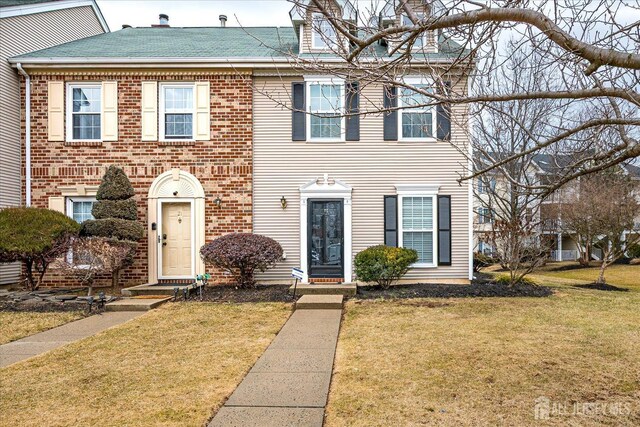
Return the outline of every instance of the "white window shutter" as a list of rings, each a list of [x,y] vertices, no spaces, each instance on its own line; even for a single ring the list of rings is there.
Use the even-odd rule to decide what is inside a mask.
[[[142,141],[158,141],[158,83],[155,81],[142,81],[142,95],[141,110],[142,133],[141,137]]]
[[[51,210],[57,211],[63,213],[65,213],[65,199],[64,197],[52,196],[54,197],[49,197],[48,204],[48,208]]]
[[[117,81],[104,81],[102,84],[102,141],[118,141],[118,100]]]
[[[51,141],[64,141],[64,82],[60,81],[48,81],[48,139]]]
[[[210,81],[200,81],[195,83],[195,128],[195,140],[210,140]]]

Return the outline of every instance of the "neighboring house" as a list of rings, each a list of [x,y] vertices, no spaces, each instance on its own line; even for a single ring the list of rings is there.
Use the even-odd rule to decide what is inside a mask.
[[[20,79],[18,71],[7,62],[7,58],[109,31],[107,24],[94,0],[61,0],[57,1],[37,0],[0,0],[0,112],[1,116],[0,135],[0,208],[30,203],[29,194],[22,194],[24,176],[21,169],[21,150]],[[20,266],[17,262],[13,264],[0,264],[0,285],[14,283],[19,279]]]
[[[581,254],[579,246],[572,236],[562,228],[562,219],[559,215],[561,205],[568,202],[574,195],[580,180],[576,180],[555,191],[537,204],[533,204],[529,209],[535,216],[533,223],[538,224],[540,235],[549,248],[549,259],[556,261],[564,261],[577,260]],[[489,178],[476,179],[474,183],[475,187],[474,196],[474,251],[489,255],[493,253],[489,235],[492,229],[493,215],[487,207],[489,195],[486,189],[490,182],[494,189],[497,181],[498,189],[505,187],[503,178],[497,174]],[[571,156],[561,155],[537,154],[532,159],[532,165],[527,173],[532,179],[542,183],[553,178],[558,172],[572,163]],[[626,164],[622,166],[627,174],[640,181],[640,167],[630,164]],[[594,248],[592,254],[593,259],[600,259],[600,249]],[[636,229],[640,228],[640,212],[636,221]]]
[[[110,163],[122,166],[135,187],[140,218],[148,226],[134,263],[124,274],[127,284],[180,282],[205,271],[198,252],[204,243],[226,233],[246,231],[267,235],[280,242],[286,254],[279,266],[259,276],[262,282],[289,282],[292,267],[302,267],[308,279],[316,281],[353,281],[353,256],[375,244],[401,245],[418,250],[419,261],[406,277],[409,281],[468,282],[471,277],[471,185],[456,182],[467,159],[451,143],[466,143],[467,134],[449,115],[463,116],[467,107],[440,108],[343,118],[341,112],[375,109],[411,98],[406,94],[393,95],[394,89],[369,84],[361,92],[358,82],[302,73],[283,52],[304,56],[323,52],[334,39],[314,34],[310,24],[318,15],[298,16],[293,9],[291,27],[226,28],[171,28],[165,15],[155,28],[129,28],[12,58],[12,64],[21,63],[32,79],[32,204],[63,211],[80,221],[88,218],[102,174]],[[433,63],[446,65],[456,54],[451,43],[436,45],[428,37],[423,48]],[[334,2],[344,16],[357,22],[356,11],[348,1]],[[387,6],[380,20],[385,25],[402,16]],[[454,89],[463,93],[467,86],[465,77],[456,79]],[[411,78],[420,78],[418,67]]]

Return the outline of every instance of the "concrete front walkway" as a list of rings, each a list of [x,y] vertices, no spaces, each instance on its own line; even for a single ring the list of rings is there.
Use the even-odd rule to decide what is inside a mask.
[[[324,411],[327,401],[341,318],[341,309],[300,309],[295,311],[271,344],[210,423],[208,427],[251,426],[300,426],[321,427],[323,423]]]
[[[144,314],[144,312],[106,312],[101,314],[95,315],[54,328],[40,333],[17,340],[6,344],[0,345],[0,368],[17,362],[43,353],[64,345],[96,334],[108,328],[119,325],[127,321]]]

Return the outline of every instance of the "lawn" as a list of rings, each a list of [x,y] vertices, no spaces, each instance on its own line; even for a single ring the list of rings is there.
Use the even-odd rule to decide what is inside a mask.
[[[275,336],[290,314],[290,306],[278,303],[237,304],[178,303],[164,306],[127,323],[76,343],[65,346],[43,355],[0,370],[0,411],[3,425],[28,426],[196,426],[203,425],[233,390]]]
[[[351,301],[347,303],[339,341],[325,426],[513,425],[640,425],[640,294],[635,292],[609,292],[565,287],[559,288],[554,296],[545,298],[508,298],[436,299]],[[535,400],[543,395],[554,404],[565,404],[570,412],[573,402],[602,405],[619,405],[624,415],[614,416],[576,416],[554,415],[546,423],[534,419]]]
[[[593,283],[597,279],[599,272],[599,268],[594,262],[590,267],[566,270],[557,270],[564,267],[571,266],[575,266],[577,262],[558,262],[556,263],[550,263],[536,271],[533,276],[534,280],[540,276],[563,279],[568,279],[571,281],[580,281],[586,283]],[[628,288],[632,290],[640,291],[640,265],[612,265],[605,270],[605,278],[608,284],[624,287]]]
[[[84,317],[83,312],[10,312],[0,311],[0,344],[4,344],[31,335],[47,330]]]

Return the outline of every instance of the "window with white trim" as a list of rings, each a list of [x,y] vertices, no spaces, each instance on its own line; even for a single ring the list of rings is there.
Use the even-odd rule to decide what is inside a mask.
[[[419,50],[423,49],[427,44],[427,31],[423,31],[420,35],[413,40],[413,50]],[[401,17],[402,26],[413,26],[415,25],[407,15],[403,14]],[[419,21],[424,21],[425,13],[416,13],[417,17],[418,17]],[[410,33],[404,36],[404,40],[408,39],[413,33]]]
[[[94,219],[92,212],[93,207],[96,202],[96,197],[74,197],[66,197],[66,212],[68,216],[80,224],[88,220]],[[79,267],[83,266],[87,255],[82,253],[77,253],[78,251],[69,250],[67,256],[68,261]]]
[[[163,140],[189,140],[194,139],[194,125],[193,127],[195,105],[194,100],[194,84],[162,84],[160,87],[160,120],[161,136]]]
[[[478,224],[489,224],[493,223],[493,214],[492,209],[484,207],[480,207],[482,208],[478,208]]]
[[[418,140],[431,139],[435,138],[436,120],[435,107],[429,104],[433,102],[431,98],[427,95],[420,93],[408,88],[400,87],[399,89],[398,104],[401,109],[398,114],[399,126],[401,130],[401,139],[406,140]],[[430,93],[434,91],[433,86],[425,83],[416,83],[406,82],[417,89]]]
[[[67,138],[72,141],[78,141],[101,140],[102,108],[102,84],[78,84],[70,83],[67,87]]]
[[[410,196],[400,196],[401,200],[399,206],[401,212],[399,221],[400,229],[399,237],[401,238],[400,246],[416,250],[418,254],[417,266],[434,266],[436,258],[436,235],[435,231],[436,217],[435,207],[436,205],[436,195],[412,195]]]
[[[309,140],[341,140],[344,134],[344,118],[342,114],[344,103],[344,82],[325,81],[314,81],[308,82],[308,98],[309,111],[308,118]]]
[[[312,45],[312,49],[329,49],[335,46],[337,42],[337,32],[329,20],[321,13],[314,13],[312,16],[312,37],[311,41]]]
[[[477,181],[477,185],[478,193],[481,194],[485,194],[489,189],[491,190],[495,190],[496,184],[496,180],[494,176],[487,181],[486,179],[482,178],[478,178]]]

